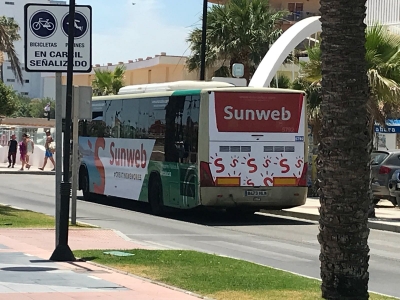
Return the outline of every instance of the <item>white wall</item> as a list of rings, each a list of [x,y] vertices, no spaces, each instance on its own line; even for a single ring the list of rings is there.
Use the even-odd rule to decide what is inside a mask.
[[[37,0],[16,0],[4,1],[0,1],[0,15],[14,18],[15,22],[19,25],[20,29],[19,33],[21,37],[21,40],[15,42],[14,45],[21,64],[24,65],[24,8],[25,4],[29,3],[48,4],[52,3],[57,4],[64,4],[67,2],[65,1]],[[43,96],[41,89],[41,77],[40,73],[28,73],[23,71],[24,80],[30,80],[23,85],[18,84],[16,80],[13,82],[7,81],[7,79],[11,80],[15,78],[12,72],[8,67],[11,65],[6,61],[3,66],[3,80],[7,85],[11,85],[18,93],[25,93],[26,96],[33,98],[42,98]],[[14,3],[12,5],[5,2]],[[6,55],[4,59],[7,59]]]

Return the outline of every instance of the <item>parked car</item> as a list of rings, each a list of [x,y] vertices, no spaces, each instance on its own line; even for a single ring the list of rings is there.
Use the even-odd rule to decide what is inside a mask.
[[[376,204],[382,199],[386,199],[390,201],[395,207],[397,204],[396,196],[392,195],[389,186],[390,183],[393,184],[392,178],[395,172],[400,169],[400,148],[395,150],[377,151],[373,151],[371,159],[372,179],[371,187],[374,199],[374,203]]]
[[[400,207],[400,169],[394,172],[391,179],[389,180],[388,189],[389,187],[390,196],[395,198],[398,206]]]

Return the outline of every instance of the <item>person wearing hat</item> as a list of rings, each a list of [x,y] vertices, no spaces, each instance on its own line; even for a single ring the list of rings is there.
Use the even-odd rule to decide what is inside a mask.
[[[34,150],[34,143],[31,138],[30,135],[31,134],[26,134],[26,138],[27,152],[25,156],[26,160],[26,168],[29,170],[31,166],[29,163],[29,159],[32,154],[33,154]]]
[[[38,169],[43,171],[49,158],[53,165],[53,167],[52,171],[55,171],[55,162],[53,157],[53,153],[51,149],[50,150],[50,146],[53,141],[53,139],[51,135],[50,130],[46,130],[46,134],[45,149],[45,155],[43,167]]]

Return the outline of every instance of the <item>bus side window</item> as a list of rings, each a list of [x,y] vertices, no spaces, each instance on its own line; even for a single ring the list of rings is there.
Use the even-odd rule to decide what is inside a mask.
[[[180,153],[182,152],[179,139],[180,135],[181,123],[181,118],[183,110],[185,97],[183,96],[171,96],[168,103],[166,107],[166,121],[165,144],[164,148],[165,150],[165,161],[170,162],[180,162],[182,154]]]

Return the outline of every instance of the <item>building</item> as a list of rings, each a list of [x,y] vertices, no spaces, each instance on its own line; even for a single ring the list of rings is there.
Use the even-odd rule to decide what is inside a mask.
[[[168,55],[164,51],[162,53],[153,57],[140,58],[126,62],[112,63],[111,62],[105,65],[94,65],[92,73],[75,73],[73,77],[73,84],[81,86],[91,86],[92,82],[95,78],[95,74],[94,70],[108,70],[112,71],[119,65],[124,65],[126,69],[125,76],[125,85],[130,85],[168,82],[184,80],[199,80],[199,72],[188,72],[186,65],[187,56],[176,56]],[[55,98],[55,75],[52,73],[42,73],[43,80],[42,81],[44,93],[44,97]],[[66,76],[64,73],[62,79],[63,84],[66,84]],[[207,70],[207,74],[213,74],[215,70],[211,69]]]
[[[16,51],[19,57],[22,67],[24,64],[24,7],[26,3],[52,4],[66,4],[66,1],[40,0],[10,0],[8,1],[0,1],[0,15],[13,18],[20,27],[19,33],[22,39],[14,43]],[[33,73],[25,72],[25,69],[23,68],[23,77],[24,79],[22,84],[18,83],[11,69],[11,64],[7,61],[7,57],[5,55],[5,60],[1,67],[2,80],[6,84],[13,87],[14,90],[23,95],[33,98],[39,98],[42,96],[41,83],[41,73]]]

